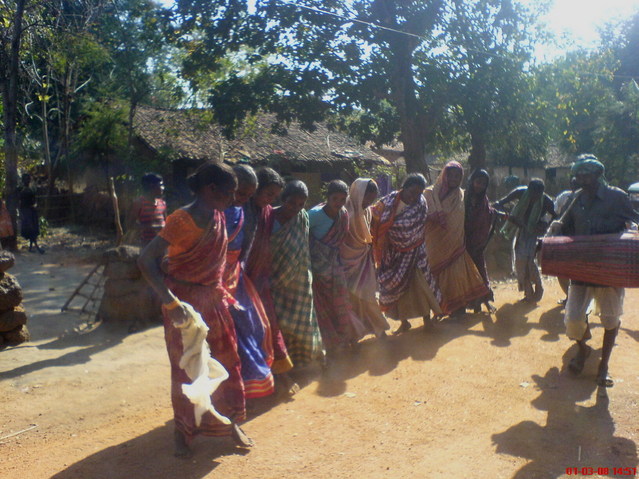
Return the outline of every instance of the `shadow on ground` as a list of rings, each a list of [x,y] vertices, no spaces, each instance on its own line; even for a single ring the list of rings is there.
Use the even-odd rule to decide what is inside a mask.
[[[567,468],[592,467],[596,473],[599,468],[609,468],[609,476],[613,476],[613,468],[636,467],[638,463],[636,443],[629,439],[615,436],[615,425],[608,408],[609,401],[606,388],[597,388],[592,374],[585,373],[579,377],[574,377],[565,372],[567,362],[577,351],[572,347],[564,356],[564,373],[555,367],[548,370],[544,377],[535,374],[532,378],[540,395],[530,403],[536,408],[547,412],[546,424],[542,426],[532,421],[524,421],[492,436],[497,453],[528,459],[528,463],[513,475],[513,479],[544,478],[558,478],[567,474]],[[583,406],[577,403],[591,400],[595,393],[595,405]],[[586,371],[597,367],[591,355]]]
[[[88,363],[94,355],[118,344],[128,335],[128,327],[122,324],[106,323],[89,332],[84,334],[68,332],[57,339],[38,345],[18,346],[24,348],[29,347],[41,350],[57,350],[74,349],[74,350],[56,357],[41,360],[28,363],[10,370],[0,372],[0,380],[11,379],[40,370],[53,367],[67,366]]]
[[[238,454],[242,455],[247,454],[249,450],[238,448],[228,438],[197,438],[193,445],[193,458],[178,460],[173,456],[172,443],[173,422],[169,421],[163,426],[152,430],[142,435],[99,451],[75,463],[53,476],[52,479],[118,479],[168,477],[178,477],[184,479],[200,479],[211,473],[219,464],[217,458]]]

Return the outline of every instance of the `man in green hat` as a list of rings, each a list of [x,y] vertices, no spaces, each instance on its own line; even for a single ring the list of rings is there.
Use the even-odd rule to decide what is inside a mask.
[[[592,154],[582,154],[573,165],[571,173],[580,189],[575,193],[574,199],[559,221],[552,224],[552,230],[567,236],[608,234],[622,232],[638,219],[632,207],[627,194],[621,189],[608,185],[604,178],[605,166]],[[578,348],[577,354],[569,363],[568,368],[572,373],[577,375],[581,373],[591,349],[586,343],[591,337],[588,321],[588,310],[593,299],[597,302],[598,315],[605,329],[601,357],[596,380],[598,385],[604,387],[612,387],[614,383],[608,372],[608,364],[620,324],[620,317],[623,312],[624,289],[571,280],[569,287],[564,320],[568,337],[576,341]]]

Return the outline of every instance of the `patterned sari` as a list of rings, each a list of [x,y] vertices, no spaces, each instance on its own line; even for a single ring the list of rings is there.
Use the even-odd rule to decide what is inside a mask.
[[[424,194],[428,207],[429,213],[440,213],[444,219],[444,224],[433,221],[426,222],[425,237],[426,249],[430,262],[432,271],[436,278],[442,293],[442,310],[448,314],[465,307],[474,301],[484,297],[489,294],[489,290],[465,248],[465,237],[464,233],[465,211],[463,196],[463,191],[459,187],[452,189],[448,187],[446,176],[447,170],[455,166],[450,166],[452,162],[443,169],[434,186],[427,188]]]
[[[243,251],[242,247],[244,243],[244,214],[241,206],[231,206],[225,212],[228,241],[227,261],[224,280],[226,288],[236,301],[237,305],[229,310],[234,321],[238,342],[238,350],[242,366],[242,377],[244,381],[246,398],[253,398],[266,396],[274,392],[274,383],[271,367],[273,360],[273,352],[270,325],[261,300],[252,283],[245,273],[240,257]]]
[[[388,329],[389,325],[381,310],[376,297],[378,286],[372,248],[372,236],[370,231],[371,217],[371,210],[361,208],[367,186],[371,180],[367,178],[359,178],[351,185],[348,198],[345,206],[349,215],[349,228],[344,240],[340,247],[340,251],[346,282],[350,295],[351,304],[356,315],[372,333],[379,334]]]
[[[269,205],[259,210],[250,200],[244,207],[245,218],[251,223],[257,225],[257,230],[253,236],[246,264],[246,273],[252,282],[261,300],[269,322],[274,356],[274,360],[271,367],[274,374],[288,372],[293,366],[280,327],[271,292],[271,278],[272,272],[271,257],[271,247],[270,243],[274,220],[273,208]],[[247,243],[246,237],[244,243]]]
[[[365,335],[365,328],[358,318],[354,315],[349,299],[343,266],[340,257],[340,248],[348,231],[349,219],[346,209],[342,208],[329,230],[321,239],[317,239],[310,233],[310,255],[313,277],[313,298],[322,340],[327,349],[331,349],[357,341]],[[317,208],[323,208],[324,204],[320,204]]]
[[[290,356],[296,365],[303,365],[322,356],[322,341],[313,306],[312,276],[309,249],[309,223],[307,211],[302,210],[298,215],[287,222],[277,231],[271,234],[272,266],[272,289],[275,308],[279,322]]]
[[[207,340],[213,357],[223,365],[230,377],[212,394],[212,402],[219,413],[237,422],[245,420],[245,398],[234,323],[229,311],[222,278],[225,267],[227,239],[223,213],[216,211],[206,229],[199,229],[187,211],[180,209],[168,217],[164,229],[158,234],[169,243],[166,284],[171,291],[182,301],[190,304],[200,314],[209,328]],[[231,434],[231,426],[223,424],[208,412],[203,415],[201,425],[196,427],[193,405],[182,391],[182,385],[191,383],[187,374],[179,365],[183,350],[180,330],[174,326],[164,309],[164,321],[165,337],[171,368],[171,394],[176,428],[184,434],[188,442],[197,434],[212,436],[225,436]],[[215,293],[225,298],[218,302],[210,301]]]
[[[424,245],[424,229],[427,216],[427,207],[422,195],[414,205],[406,205],[401,200],[401,190],[394,192],[379,200],[373,208],[372,232],[375,257],[378,264],[378,277],[380,288],[380,303],[383,310],[394,319],[408,319],[420,316],[429,316],[431,308],[436,314],[441,314],[440,306],[441,294],[430,268]]]

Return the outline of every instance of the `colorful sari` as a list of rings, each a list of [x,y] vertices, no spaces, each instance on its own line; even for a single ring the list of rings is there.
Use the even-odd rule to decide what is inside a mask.
[[[272,289],[275,308],[283,336],[291,358],[296,365],[301,365],[322,357],[322,341],[314,310],[311,267],[309,249],[309,223],[307,211],[302,210],[298,215],[287,222],[277,231],[271,234],[272,266]]]
[[[372,249],[372,236],[370,231],[371,219],[371,208],[363,209],[362,204],[366,189],[371,180],[367,178],[359,178],[351,185],[348,198],[345,206],[349,216],[349,228],[340,247],[340,253],[347,287],[349,291],[351,304],[356,315],[372,333],[378,335],[389,328],[388,322],[381,311],[376,295],[378,287]]]
[[[320,240],[311,233],[309,237],[310,247],[310,255],[313,277],[313,300],[323,343],[328,350],[357,341],[363,337],[366,330],[360,321],[354,314],[349,299],[343,266],[340,257],[340,248],[348,231],[349,223],[349,217],[345,208],[341,209],[336,220],[330,220],[323,211],[324,202],[312,209],[318,214],[333,222],[327,233]]]
[[[271,369],[271,365],[273,361],[273,349],[269,322],[261,300],[250,280],[245,273],[240,257],[243,251],[242,246],[244,242],[244,214],[241,206],[231,206],[225,212],[228,241],[227,260],[224,280],[227,291],[233,296],[238,304],[229,310],[234,321],[238,343],[238,350],[242,366],[242,376],[245,387],[245,397],[254,398],[266,396],[274,392],[274,381]]]
[[[488,173],[484,170],[476,170],[471,176],[468,182],[468,187],[465,193],[465,222],[464,226],[466,250],[473,261],[486,286],[489,291],[487,295],[479,300],[482,302],[494,300],[494,296],[490,286],[484,254],[493,231],[496,215],[494,208],[491,206],[485,191],[480,195],[473,194],[473,182],[475,178],[484,177],[488,180],[489,178]]]
[[[462,168],[458,162],[450,162],[444,168],[433,186],[426,189],[424,194],[430,215],[440,213],[444,220],[444,225],[434,220],[426,223],[425,235],[426,249],[430,262],[432,271],[436,278],[442,293],[442,309],[445,313],[450,314],[489,294],[489,290],[465,248],[465,235],[464,231],[465,211],[462,188],[449,188],[446,176],[448,170],[452,168]]]
[[[427,215],[427,207],[422,195],[414,205],[406,205],[401,200],[401,190],[394,192],[379,200],[372,209],[372,229],[374,253],[378,268],[378,277],[380,288],[380,305],[390,318],[402,320],[418,317],[429,317],[431,309],[437,315],[442,313],[440,306],[441,294],[435,279],[431,272],[424,245],[424,231]]]
[[[227,245],[227,237],[223,213],[216,211],[206,229],[199,229],[187,211],[180,209],[168,217],[164,229],[158,234],[169,243],[167,265],[167,275],[165,281],[169,289],[182,301],[190,304],[200,314],[209,328],[207,340],[212,356],[224,366],[230,377],[212,394],[212,401],[218,412],[237,423],[245,419],[245,398],[234,323],[228,309],[228,299],[223,283]],[[180,330],[173,325],[163,309],[165,337],[171,368],[171,394],[176,428],[190,441],[197,434],[209,436],[226,436],[231,434],[231,426],[223,424],[210,413],[205,413],[200,425],[196,426],[193,405],[182,391],[182,385],[191,383],[187,373],[178,366],[183,353],[183,348]],[[225,298],[218,302],[210,301],[215,293]]]
[[[274,358],[271,368],[274,375],[289,371],[293,366],[280,327],[271,292],[271,248],[270,244],[274,219],[273,208],[269,205],[259,210],[251,200],[244,207],[245,218],[251,223],[257,225],[257,229],[252,238],[250,249],[246,263],[246,272],[262,301],[270,326]],[[244,243],[248,243],[246,237]]]

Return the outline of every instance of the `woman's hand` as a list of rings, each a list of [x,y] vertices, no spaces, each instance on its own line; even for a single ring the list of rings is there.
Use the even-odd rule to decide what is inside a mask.
[[[190,316],[186,308],[182,302],[179,305],[167,311],[167,315],[169,319],[175,327],[180,328],[186,326],[190,318]]]

